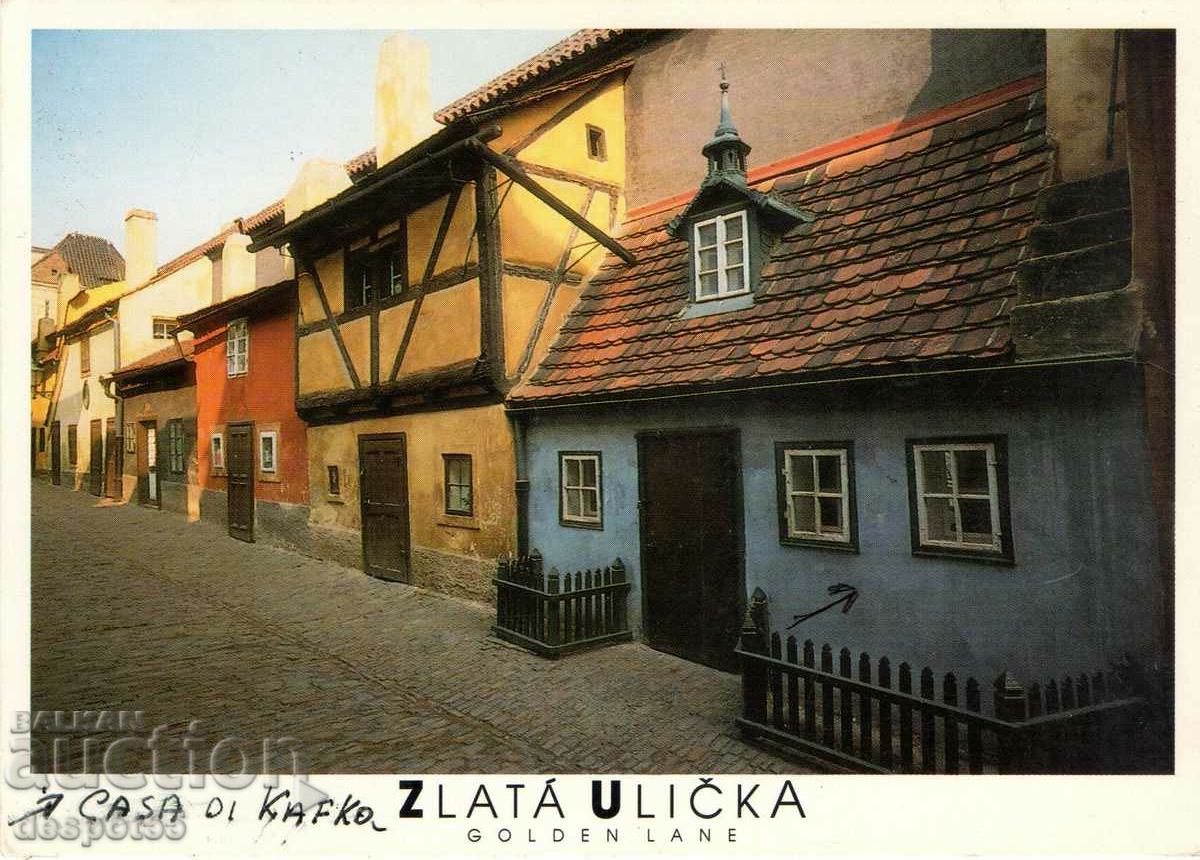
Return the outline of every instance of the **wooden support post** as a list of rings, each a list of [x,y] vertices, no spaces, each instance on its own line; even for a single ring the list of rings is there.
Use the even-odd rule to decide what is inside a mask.
[[[1023,723],[1027,717],[1027,701],[1025,688],[1006,670],[999,675],[994,684],[994,708],[997,719],[1016,725]],[[999,769],[1002,774],[1019,773],[1026,772],[1026,763],[1022,754],[1023,740],[1019,728],[1015,727],[999,732]]]
[[[742,656],[742,667],[743,714],[746,720],[760,724],[765,723],[767,710],[767,667],[760,661],[751,656]],[[740,649],[749,655],[766,654],[766,643],[764,633],[755,622],[752,615],[752,610],[748,610],[741,631]]]

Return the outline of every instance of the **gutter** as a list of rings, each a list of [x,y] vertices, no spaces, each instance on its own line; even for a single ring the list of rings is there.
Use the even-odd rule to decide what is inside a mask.
[[[843,376],[812,380],[797,380],[694,391],[678,391],[670,393],[588,398],[587,396],[540,404],[519,405],[506,403],[506,410],[512,415],[562,409],[631,404],[668,400],[780,390],[844,383],[926,379],[925,378],[1000,371],[1031,370],[1078,365],[1103,364],[1127,364],[1147,366],[1161,369],[1130,354],[1123,353],[1062,359],[1053,359],[967,368],[914,371],[873,375]]]

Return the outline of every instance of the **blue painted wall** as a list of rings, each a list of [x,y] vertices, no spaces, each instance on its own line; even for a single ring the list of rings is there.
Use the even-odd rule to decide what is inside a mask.
[[[1139,380],[1134,369],[1026,370],[944,377],[931,382],[793,389],[781,393],[667,400],[633,405],[550,410],[528,415],[531,546],[541,549],[548,566],[574,570],[624,559],[634,582],[629,615],[639,635],[641,622],[636,432],[671,427],[726,426],[741,430],[747,594],[760,586],[770,597],[773,629],[781,630],[797,615],[824,604],[828,585],[842,581],[860,588],[860,599],[850,613],[829,612],[805,622],[794,631],[798,636],[909,662],[990,679],[1005,667],[1030,680],[1054,673],[1100,669],[1124,652],[1152,653],[1159,630],[1161,593]],[[905,451],[906,437],[1006,434],[1016,565],[912,556]],[[778,538],[774,445],[776,441],[854,440],[859,553],[781,545]],[[603,453],[604,530],[573,529],[558,523],[558,454],[559,450],[597,450]]]

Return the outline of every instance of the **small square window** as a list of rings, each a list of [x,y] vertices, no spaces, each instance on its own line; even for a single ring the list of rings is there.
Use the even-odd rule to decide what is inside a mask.
[[[695,297],[698,301],[708,300],[746,293],[749,289],[747,243],[747,223],[745,210],[697,222],[693,230]]]
[[[170,333],[177,326],[177,322],[174,318],[156,317],[152,321],[152,337],[155,339],[166,339],[170,337]]]
[[[472,479],[472,460],[469,455],[459,454],[444,454],[445,514],[461,516],[473,516]]]
[[[216,470],[223,470],[225,466],[223,437],[223,433],[213,433],[210,438],[211,452],[211,469]]]
[[[606,139],[604,130],[598,127],[588,124],[586,128],[588,157],[594,160],[601,161],[607,161]]]
[[[1004,436],[925,440],[909,440],[907,453],[912,531],[913,554],[947,555],[984,558],[1009,562],[1013,560]]]
[[[247,319],[242,318],[228,322],[226,336],[226,346],[227,376],[232,377],[244,375],[248,372],[248,328]]]
[[[264,430],[259,433],[259,468],[262,473],[275,474],[277,466],[277,452],[278,432],[274,430]]]
[[[595,528],[602,528],[602,507],[601,456],[599,452],[560,452],[560,522],[565,525]]]
[[[327,493],[331,496],[340,496],[340,471],[338,465],[327,465]]]
[[[857,550],[856,504],[854,494],[853,447],[851,442],[785,442],[776,444],[777,486],[781,543]]]

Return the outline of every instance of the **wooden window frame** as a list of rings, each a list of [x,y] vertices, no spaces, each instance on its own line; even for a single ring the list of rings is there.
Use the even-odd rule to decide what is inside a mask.
[[[124,422],[124,451],[127,453],[136,453],[136,438],[135,425],[130,422]]]
[[[224,473],[226,468],[225,457],[224,431],[210,433],[210,471]]]
[[[474,479],[473,459],[470,454],[460,453],[443,453],[443,511],[446,516],[471,518],[475,516],[474,509],[475,494],[473,485]],[[451,503],[451,487],[467,487],[469,504],[466,508],[452,508]],[[452,484],[450,472],[451,462],[465,462],[467,469],[467,484]]]
[[[906,444],[912,552],[914,556],[948,557],[983,561],[1007,565],[1015,564],[1013,545],[1006,436],[1001,435],[906,439]],[[928,539],[925,498],[946,498],[952,501],[957,523],[961,517],[958,501],[963,498],[976,500],[986,498],[981,494],[962,493],[957,490],[957,471],[952,460],[948,475],[951,482],[949,491],[931,491],[923,488],[924,468],[919,453],[926,451],[954,452],[971,450],[987,452],[988,490],[993,540],[989,545]]]
[[[247,375],[249,368],[249,348],[250,334],[248,318],[242,317],[228,321],[226,328],[226,369],[228,378],[234,378]],[[244,349],[241,354],[242,366],[238,370],[236,359],[238,355],[235,344],[240,341],[244,343]]]
[[[693,299],[697,302],[715,301],[751,293],[751,242],[750,231],[751,223],[745,208],[739,208],[729,212],[717,213],[693,223],[691,229],[693,280]],[[717,276],[717,291],[713,295],[701,296],[701,276],[714,271]],[[737,266],[729,266],[725,246],[740,241],[742,246],[741,261]],[[717,252],[716,270],[702,270],[700,251],[715,248]],[[728,270],[740,267],[742,271],[742,288],[731,291],[728,286]],[[715,224],[715,244],[701,246],[700,234],[701,228]],[[736,219],[741,222],[741,238],[727,239],[726,224]]]
[[[340,467],[336,464],[326,464],[327,496],[340,499],[341,493]]]
[[[183,424],[183,419],[175,418],[167,421],[168,454],[168,473],[175,475],[181,475],[186,474],[187,464],[186,437]],[[178,469],[176,462],[178,456]]]
[[[159,339],[163,340],[171,338],[171,330],[177,326],[178,322],[175,318],[165,317],[156,317],[152,317],[152,339]],[[163,334],[160,336],[157,332],[157,328],[161,323],[163,326]]]
[[[371,248],[369,242],[362,247],[352,249],[348,247],[343,251],[343,313],[353,313],[384,305],[407,292],[409,288],[406,226],[403,224],[381,241],[381,246]],[[367,279],[367,286],[363,287],[360,280],[364,275]],[[398,265],[393,265],[395,257],[399,258]],[[370,292],[370,299],[364,295],[365,290]],[[382,291],[386,284],[387,292]],[[359,287],[353,286],[358,281]]]
[[[67,428],[67,443],[68,465],[73,466],[78,466],[78,424],[70,424]]]
[[[90,337],[85,335],[79,342],[80,368],[80,377],[86,377],[90,375]]]
[[[594,161],[603,162],[607,162],[607,149],[606,134],[604,129],[591,124],[585,124],[585,141],[588,157]],[[597,141],[597,146],[593,150],[593,140]]]
[[[558,451],[559,469],[559,525],[570,527],[602,530],[604,509],[602,453],[598,451]],[[568,513],[567,491],[571,489],[587,490],[596,492],[597,512],[595,518],[586,517],[582,515],[574,516]],[[590,459],[596,463],[596,484],[594,488],[581,484],[577,486],[568,485],[566,471],[568,459],[581,461]]]
[[[38,453],[44,453],[46,449],[46,430],[44,426],[38,428]]]
[[[257,459],[259,473],[274,477],[279,473],[279,431],[275,429],[263,429],[258,432]],[[264,448],[263,441],[269,437],[272,441],[271,447],[272,453],[271,469],[264,466]]]
[[[853,441],[787,441],[775,443],[776,480],[779,541],[784,545],[859,552],[858,527]],[[793,516],[793,499],[794,495],[812,495],[814,499],[836,497],[841,499],[841,513],[844,526],[841,535],[804,532],[792,528]],[[814,490],[792,490],[792,476],[789,471],[789,459],[792,454],[812,456],[836,456],[840,457],[842,488],[838,494],[820,491],[814,475]],[[814,516],[819,519],[819,504]]]

